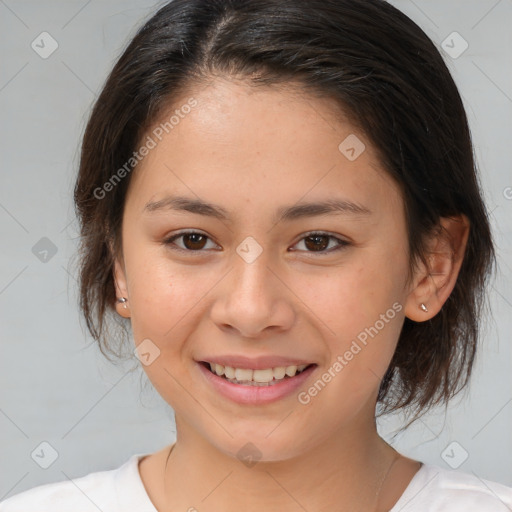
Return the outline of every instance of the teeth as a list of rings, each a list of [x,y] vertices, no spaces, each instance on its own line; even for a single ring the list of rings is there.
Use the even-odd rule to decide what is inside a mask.
[[[272,369],[265,369],[263,370],[254,370],[253,372],[252,379],[253,381],[262,383],[266,382],[270,382],[274,378],[274,374]],[[237,379],[240,380],[244,380],[242,379]]]
[[[219,376],[224,376],[229,380],[262,383],[268,383],[274,380],[281,380],[285,378],[285,376],[292,377],[301,372],[308,366],[306,365],[293,365],[285,367],[279,367],[257,370],[235,368],[214,363],[208,363],[212,372]]]
[[[253,370],[247,369],[235,369],[235,378],[240,381],[246,381],[253,380]],[[219,366],[218,364],[217,367]]]
[[[224,375],[229,379],[235,379],[235,369],[231,367],[226,367],[228,366],[224,367]]]

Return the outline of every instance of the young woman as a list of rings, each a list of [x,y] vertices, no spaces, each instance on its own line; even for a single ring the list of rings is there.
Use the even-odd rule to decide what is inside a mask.
[[[130,331],[140,362],[155,388],[175,411],[177,442],[153,454],[135,454],[120,468],[38,487],[9,498],[0,507],[2,511],[260,511],[505,511],[512,507],[512,488],[415,460],[398,453],[376,433],[376,406],[383,412],[406,410],[416,419],[436,404],[445,403],[467,384],[476,351],[480,310],[495,254],[487,216],[478,185],[467,118],[457,88],[438,51],[422,30],[401,12],[382,0],[174,0],[160,9],[139,31],[114,67],[96,103],[84,136],[75,200],[82,232],[81,306],[91,333],[105,355],[113,352],[108,328],[116,314]]]

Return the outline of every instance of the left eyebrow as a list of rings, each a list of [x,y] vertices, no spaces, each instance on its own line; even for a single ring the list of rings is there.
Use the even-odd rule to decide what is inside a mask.
[[[329,214],[347,214],[357,216],[367,216],[372,214],[372,211],[365,206],[343,199],[330,199],[320,202],[299,203],[295,205],[278,209],[275,220],[276,222],[296,220],[301,218],[317,216]]]
[[[274,217],[274,222],[290,221],[302,218],[331,214],[346,214],[356,216],[367,216],[373,213],[370,209],[363,205],[343,199],[328,199],[328,200],[317,202],[305,202],[279,208]],[[211,217],[226,221],[231,220],[229,212],[221,206],[206,202],[199,199],[195,199],[182,196],[168,196],[160,200],[148,202],[144,208],[144,212],[151,212],[169,209],[188,212]]]

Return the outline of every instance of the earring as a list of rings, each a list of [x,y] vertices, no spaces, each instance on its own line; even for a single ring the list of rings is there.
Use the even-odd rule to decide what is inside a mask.
[[[127,304],[126,306],[127,299],[123,297],[119,298],[117,300],[118,303],[122,303],[124,308],[127,309]]]
[[[428,312],[428,310],[425,304],[421,303],[419,307],[421,307],[419,308],[423,310],[421,311]]]

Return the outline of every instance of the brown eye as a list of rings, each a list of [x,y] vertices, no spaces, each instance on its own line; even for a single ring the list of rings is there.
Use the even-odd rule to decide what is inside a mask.
[[[205,247],[206,239],[208,238],[203,235],[196,233],[191,234],[183,235],[183,239],[185,247],[191,250],[199,250]]]
[[[325,235],[313,235],[305,238],[305,245],[309,250],[316,251],[323,251],[329,244],[329,236]]]
[[[173,249],[180,250],[186,252],[202,251],[207,244],[209,237],[201,233],[192,231],[190,232],[184,232],[172,236],[163,241],[164,245],[168,246]],[[175,244],[175,240],[180,240],[178,239],[182,239],[181,245],[176,243]]]
[[[340,250],[350,245],[350,243],[327,233],[319,232],[320,233],[313,232],[302,238],[297,244],[304,243],[305,249],[300,249],[306,252],[312,253],[327,254]],[[334,240],[335,244],[331,245]]]

